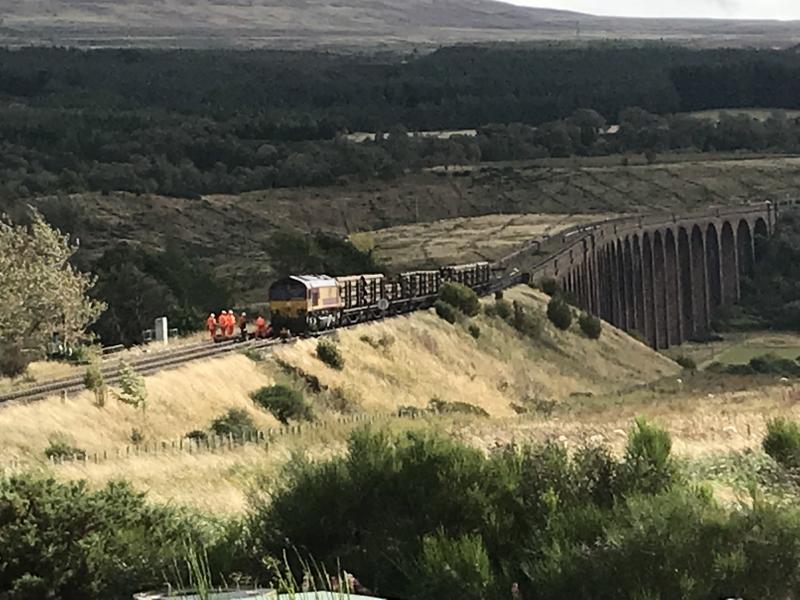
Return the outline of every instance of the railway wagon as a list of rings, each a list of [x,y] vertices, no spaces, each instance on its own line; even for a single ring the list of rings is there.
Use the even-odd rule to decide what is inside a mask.
[[[296,333],[314,332],[432,306],[443,282],[454,281],[470,287],[479,293],[486,291],[491,284],[492,272],[489,263],[480,262],[461,265],[453,265],[434,270],[426,270],[405,272],[393,278],[380,274],[365,274],[334,277],[323,275],[297,275],[278,280],[269,289],[269,299],[273,331],[279,332],[286,330]]]

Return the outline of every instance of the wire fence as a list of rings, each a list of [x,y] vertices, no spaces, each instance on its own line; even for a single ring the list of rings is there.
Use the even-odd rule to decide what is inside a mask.
[[[33,459],[13,459],[0,466],[0,473],[13,473],[33,467],[45,465],[56,467],[63,465],[82,465],[99,464],[114,460],[122,460],[153,456],[176,456],[227,452],[250,446],[261,446],[266,449],[283,439],[312,435],[316,432],[330,431],[342,427],[346,428],[399,418],[416,418],[416,415],[383,414],[359,414],[339,417],[333,419],[290,425],[262,430],[249,430],[239,436],[231,434],[222,436],[209,433],[202,437],[183,437],[175,439],[152,441],[146,441],[89,452],[81,451],[73,453],[61,452],[52,455],[41,461]]]

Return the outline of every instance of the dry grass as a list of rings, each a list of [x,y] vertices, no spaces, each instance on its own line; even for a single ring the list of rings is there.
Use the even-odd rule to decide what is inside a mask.
[[[28,404],[18,403],[5,406],[0,411],[0,451],[6,459],[18,458],[41,460],[49,438],[56,434],[66,434],[78,446],[90,452],[113,451],[130,443],[132,428],[141,430],[146,440],[155,441],[175,439],[192,430],[206,428],[212,419],[232,407],[248,409],[261,428],[275,427],[277,423],[271,415],[255,408],[248,395],[260,386],[270,384],[273,380],[245,356],[234,355],[200,362],[147,377],[148,404],[145,411],[131,407],[111,397],[103,408],[97,408],[93,394],[86,392],[64,401],[54,398]]]
[[[365,240],[369,239],[376,258],[396,270],[487,260],[493,261],[509,254],[533,238],[554,233],[569,226],[586,223],[615,215],[543,214],[511,214],[458,218],[435,221],[431,223],[407,225],[383,229],[354,236],[354,243],[365,246]]]
[[[646,382],[677,371],[675,364],[607,324],[600,341],[587,340],[575,330],[559,332],[547,324],[544,342],[522,337],[498,319],[476,318],[483,334],[477,341],[461,326],[452,326],[435,316],[432,311],[358,328],[340,331],[338,343],[346,362],[344,371],[336,371],[324,365],[315,357],[315,341],[308,340],[276,350],[278,356],[312,374],[328,387],[345,389],[369,410],[386,411],[405,405],[423,407],[434,397],[447,401],[463,401],[479,406],[496,418],[515,414],[510,404],[528,402],[534,399],[564,400],[574,393],[611,391],[638,382]],[[543,313],[548,297],[528,288],[520,287],[506,293],[508,299],[521,301],[532,310]],[[383,338],[395,340],[385,349],[376,349],[360,339],[365,334],[374,340]]]

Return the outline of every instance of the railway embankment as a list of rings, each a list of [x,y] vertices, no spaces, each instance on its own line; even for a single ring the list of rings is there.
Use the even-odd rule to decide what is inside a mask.
[[[19,468],[34,466],[66,479],[85,479],[96,485],[123,477],[155,497],[226,513],[243,508],[247,491],[254,478],[269,477],[295,453],[324,456],[343,451],[348,433],[360,423],[351,417],[379,418],[385,427],[446,427],[454,419],[478,419],[499,424],[509,419],[542,421],[551,406],[579,397],[608,394],[635,383],[644,384],[678,371],[676,364],[607,324],[599,340],[587,339],[576,325],[564,332],[555,329],[544,316],[548,297],[523,285],[505,292],[506,301],[519,303],[542,326],[535,336],[521,334],[499,317],[482,313],[466,322],[450,324],[428,311],[341,330],[331,336],[345,361],[341,371],[330,367],[317,358],[315,338],[271,348],[261,355],[236,353],[200,361],[147,376],[147,405],[138,408],[117,400],[112,390],[102,407],[88,390],[65,399],[54,397],[30,403],[10,403],[0,408],[0,453]],[[276,435],[282,424],[250,398],[253,391],[281,383],[300,392],[311,406],[315,422],[303,424],[303,435]],[[268,441],[248,439],[249,443],[197,443],[198,432],[212,433],[211,423],[233,409],[247,413],[258,431],[267,432]],[[64,443],[86,453],[86,460],[51,461],[45,453],[55,443]],[[389,418],[399,413],[423,418]],[[191,431],[195,441],[193,447],[187,440]],[[494,299],[484,299],[484,306],[493,305]]]

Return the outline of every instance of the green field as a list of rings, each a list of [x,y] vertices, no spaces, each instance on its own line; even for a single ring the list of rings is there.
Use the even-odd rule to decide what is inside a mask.
[[[768,354],[773,354],[782,358],[797,359],[800,355],[800,334],[769,332],[756,332],[752,333],[733,333],[724,335],[725,340],[701,344],[687,343],[666,353],[673,357],[682,356],[691,357],[701,368],[715,362],[731,365],[748,363],[752,358]]]

